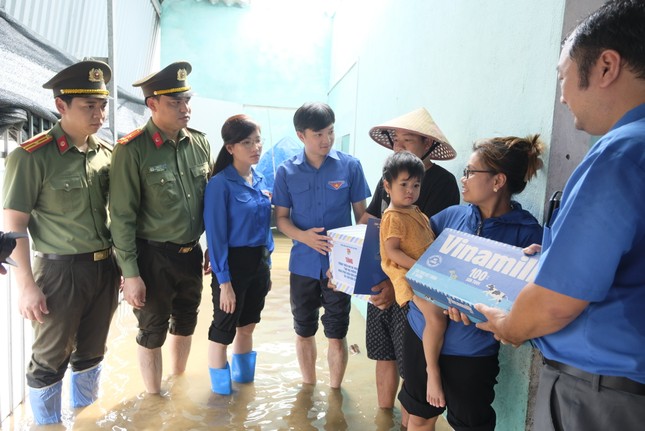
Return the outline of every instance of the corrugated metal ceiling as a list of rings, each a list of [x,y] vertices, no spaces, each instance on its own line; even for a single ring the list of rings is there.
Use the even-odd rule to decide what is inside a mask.
[[[233,6],[244,7],[249,6],[251,2],[251,0],[194,0],[198,2],[205,1],[207,1],[212,4],[215,5]],[[159,3],[163,3],[164,0],[159,0]]]
[[[8,14],[58,49],[80,60],[86,57],[108,58],[108,33],[107,0],[2,0],[0,4]],[[114,23],[116,68],[115,77],[119,86],[130,89],[133,95],[142,97],[141,91],[131,87],[131,83],[158,67],[159,47],[159,2],[155,0],[129,0],[125,2],[115,2]]]

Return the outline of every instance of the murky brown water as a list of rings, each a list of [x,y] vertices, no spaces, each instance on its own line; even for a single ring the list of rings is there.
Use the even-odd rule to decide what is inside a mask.
[[[348,344],[358,344],[360,353],[350,355],[342,390],[330,391],[326,360],[326,341],[320,329],[318,336],[317,385],[303,387],[296,357],[289,301],[287,265],[290,241],[278,236],[273,259],[273,288],[268,297],[261,321],[255,332],[255,349],[258,353],[255,383],[233,385],[234,392],[230,397],[211,393],[207,364],[207,333],[212,313],[209,279],[205,281],[203,302],[186,373],[181,376],[168,376],[163,379],[161,396],[146,396],[138,368],[135,339],[136,321],[129,306],[122,302],[113,320],[101,384],[101,398],[88,408],[72,410],[65,406],[68,395],[65,381],[63,395],[63,424],[46,427],[34,426],[29,406],[22,406],[4,422],[3,429],[20,430],[38,429],[59,430],[105,430],[120,431],[151,430],[322,430],[330,431],[355,430],[400,430],[400,410],[384,411],[377,407],[374,379],[374,364],[365,354],[365,321],[357,310],[352,310]],[[441,417],[437,431],[450,429]]]

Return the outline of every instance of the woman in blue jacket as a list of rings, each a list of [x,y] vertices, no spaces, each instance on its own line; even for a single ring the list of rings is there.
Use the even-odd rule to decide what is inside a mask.
[[[258,163],[262,150],[262,142],[260,126],[248,116],[240,114],[227,119],[222,128],[223,145],[215,164],[213,175],[205,190],[204,219],[212,274],[213,318],[209,331],[208,361],[212,392],[227,395],[231,393],[231,380],[240,383],[253,382],[256,360],[252,335],[265,303],[265,298],[270,288],[270,254],[273,250],[274,244],[270,228],[271,210],[271,195],[263,176],[251,167]],[[227,348],[232,342],[233,348],[231,364],[227,362]]]
[[[458,205],[447,208],[431,218],[431,226],[437,237],[446,227],[520,247],[525,247],[542,241],[542,228],[536,219],[510,198],[524,190],[527,183],[543,165],[540,156],[544,147],[538,135],[525,138],[512,137],[492,138],[475,143],[471,156],[461,178],[463,199],[469,205]],[[447,418],[452,427],[458,430],[494,430],[496,421],[495,412],[491,405],[494,398],[494,387],[499,369],[497,356],[500,345],[490,333],[478,329],[473,325],[450,321],[446,330],[439,363],[448,413]],[[421,340],[417,335],[425,324],[421,312],[411,305],[404,337],[404,370],[406,378],[398,398],[410,414],[418,417],[419,422],[408,429],[432,429],[437,417],[446,409],[431,406],[426,400],[426,387],[425,362]]]

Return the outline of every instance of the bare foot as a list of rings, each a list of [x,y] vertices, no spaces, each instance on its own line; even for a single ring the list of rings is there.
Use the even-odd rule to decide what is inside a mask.
[[[428,370],[427,390],[426,397],[429,404],[435,407],[445,407],[445,398],[442,386],[440,374],[438,369],[434,370]]]

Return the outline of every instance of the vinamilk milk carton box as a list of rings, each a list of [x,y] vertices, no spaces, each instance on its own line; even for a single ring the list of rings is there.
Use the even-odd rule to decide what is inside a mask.
[[[537,270],[538,256],[526,256],[521,248],[450,229],[445,229],[436,239],[407,273],[406,278],[414,290],[418,295],[435,303],[443,308],[454,307],[466,314],[474,322],[485,321],[485,317],[474,308],[474,304],[479,303],[503,309],[508,311],[522,288],[534,279]]]

